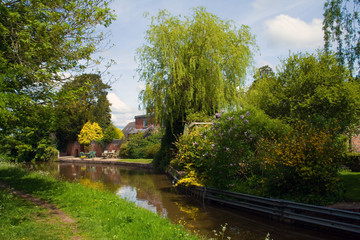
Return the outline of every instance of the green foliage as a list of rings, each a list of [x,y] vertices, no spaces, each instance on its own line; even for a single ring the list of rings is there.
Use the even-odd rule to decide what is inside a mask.
[[[12,160],[31,161],[36,155],[38,141],[47,140],[56,127],[55,114],[53,107],[55,103],[55,91],[57,84],[65,78],[62,73],[81,70],[91,62],[91,54],[95,52],[97,46],[104,38],[103,31],[94,31],[97,26],[107,27],[115,19],[108,6],[108,0],[91,0],[27,1],[6,0],[0,2],[0,134],[0,147]],[[51,144],[55,144],[51,138]]]
[[[358,30],[360,27],[360,18],[359,14],[360,2],[357,0],[327,0],[324,5],[324,16],[323,25],[325,45],[325,49],[329,52],[332,46],[332,43],[336,43],[337,57],[340,63],[344,65],[346,64],[352,73],[359,79],[360,51],[360,33]]]
[[[356,172],[360,172],[360,153],[358,152],[349,152],[347,153],[346,153],[344,162],[345,162],[346,167],[347,167],[352,171]]]
[[[329,128],[323,129],[302,121],[299,121],[293,125],[293,130],[281,138],[277,139],[267,138],[262,142],[261,149],[262,157],[260,157],[261,161],[265,163],[265,178],[263,179],[264,187],[270,196],[294,199],[301,202],[321,204],[331,201],[336,201],[341,199],[341,189],[339,184],[338,171],[343,162],[343,154],[346,149],[346,143],[345,139],[337,136],[336,133],[340,127],[336,126]]]
[[[47,87],[50,82],[58,78],[58,73],[75,69],[83,69],[85,65],[80,63],[81,60],[91,60],[90,56],[95,50],[95,46],[101,42],[104,38],[103,33],[95,30],[96,25],[102,25],[106,27],[114,20],[114,16],[108,6],[108,1],[101,0],[89,1],[91,0],[43,1],[22,1],[9,0],[1,2],[0,9],[0,42],[0,65],[1,79],[7,79],[3,83],[7,90],[11,92],[16,89],[24,92],[33,90],[38,93]],[[31,89],[26,87],[35,87],[37,82],[45,85],[37,85],[38,88]]]
[[[138,72],[141,80],[147,87],[140,93],[139,97],[148,113],[155,113],[156,121],[165,125],[165,133],[161,148],[162,155],[155,159],[155,164],[164,166],[168,164],[173,144],[178,136],[182,133],[186,116],[192,113],[201,112],[213,114],[221,108],[237,105],[239,93],[237,89],[244,82],[246,71],[252,61],[253,55],[251,51],[254,44],[254,37],[250,32],[248,26],[243,25],[238,28],[232,21],[224,21],[202,8],[195,8],[192,15],[188,17],[173,16],[164,10],[159,12],[157,16],[152,17],[150,26],[146,33],[145,39],[147,43],[137,51],[137,59],[139,63]]]
[[[198,183],[208,185],[222,189],[233,189],[241,182],[247,181],[257,174],[261,172],[260,163],[256,157],[257,155],[258,143],[262,138],[267,137],[270,131],[273,137],[279,137],[285,134],[289,130],[289,126],[282,123],[278,120],[272,120],[261,111],[249,107],[245,110],[241,110],[228,113],[216,113],[213,126],[198,127],[185,133],[181,136],[176,144],[179,150],[175,158],[171,163],[177,170],[186,170],[190,175],[194,175]]]
[[[191,124],[193,122],[210,122],[212,121],[212,117],[211,115],[210,117],[208,113],[200,112],[197,112],[189,114],[186,117],[186,122],[187,124]]]
[[[123,158],[137,159],[138,158],[153,158],[160,149],[160,144],[161,132],[154,132],[150,134],[146,134],[146,138],[144,133],[139,133],[129,136],[129,138],[126,142],[121,145],[120,150],[120,157]]]
[[[73,80],[66,82],[56,96],[55,110],[56,128],[56,132],[58,144],[61,149],[65,148],[67,143],[70,141],[75,141],[82,127],[87,121],[96,122],[99,124],[102,129],[106,129],[111,124],[110,104],[107,98],[107,92],[111,87],[107,84],[103,83],[100,75],[94,74],[84,74],[74,78]]]
[[[13,114],[17,116],[11,122],[12,125],[8,127],[4,127],[0,133],[0,151],[7,155],[13,161],[32,161],[35,157],[39,160],[38,149],[38,145],[46,144],[50,147],[55,145],[54,140],[50,138],[53,127],[53,108],[49,106],[36,105],[30,98],[23,98],[22,101],[15,101]],[[49,160],[46,156],[44,159]]]
[[[246,97],[246,101],[265,111],[270,117],[284,119],[290,122],[294,119],[300,119],[306,121],[310,120],[320,126],[330,125],[335,122],[340,123],[341,127],[340,131],[346,130],[354,124],[359,123],[360,105],[360,87],[358,83],[351,81],[351,77],[344,67],[339,64],[334,56],[328,55],[322,52],[315,54],[294,54],[284,61],[279,71],[275,76],[269,75],[257,81],[253,88],[249,90]]]
[[[86,123],[85,123],[78,136],[78,139],[79,143],[85,145],[86,147],[90,147],[89,146],[93,140],[101,140],[103,136],[102,130],[101,128],[96,122],[92,123],[89,121]]]
[[[51,145],[48,140],[43,139],[43,140],[39,142],[36,150],[36,154],[34,160],[44,161],[54,161],[58,159],[58,151],[55,147]]]
[[[104,132],[103,136],[102,141],[106,143],[109,143],[115,139],[120,139],[124,138],[124,135],[122,131],[116,127],[115,126],[114,124],[110,124],[104,131]]]

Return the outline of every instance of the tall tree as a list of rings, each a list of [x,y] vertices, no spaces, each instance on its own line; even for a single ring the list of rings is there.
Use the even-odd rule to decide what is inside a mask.
[[[104,38],[104,33],[96,30],[97,26],[107,27],[115,19],[108,6],[109,0],[3,0],[0,3],[0,134],[0,145],[1,151],[8,153],[15,159],[24,160],[29,160],[35,156],[38,143],[43,140],[47,142],[50,134],[54,129],[54,112],[52,107],[54,102],[54,91],[57,82],[62,80],[62,73],[74,70],[83,70],[92,59],[91,55]],[[13,151],[15,141],[18,148],[24,148]],[[20,152],[27,152],[21,156]]]
[[[328,125],[335,122],[341,126],[341,131],[348,130],[351,125],[359,123],[360,105],[360,84],[351,80],[350,73],[339,63],[334,55],[329,55],[323,52],[319,52],[316,54],[295,54],[290,56],[285,60],[282,63],[277,74],[273,76],[269,75],[265,78],[259,79],[254,88],[249,90],[246,97],[248,103],[252,104],[262,109],[271,117],[292,121],[296,119],[300,119],[304,121],[309,121],[315,124]]]
[[[69,141],[75,141],[81,129],[85,123],[89,121],[98,123],[102,129],[106,129],[111,124],[111,116],[110,103],[107,98],[107,92],[110,88],[110,85],[103,83],[100,75],[94,74],[83,74],[64,84],[57,95],[57,99],[55,103],[56,128],[57,138],[60,149],[63,149]]]
[[[354,76],[359,78],[360,56],[360,0],[327,0],[324,5],[324,16],[323,25],[325,45],[325,50],[330,51],[333,43],[336,43],[338,61],[342,64],[346,64]]]
[[[157,16],[152,17],[151,23],[145,37],[147,43],[137,50],[137,58],[139,65],[138,71],[140,78],[146,85],[146,89],[140,93],[139,97],[148,113],[154,112],[156,120],[166,127],[165,134],[162,143],[162,152],[166,153],[179,134],[183,132],[184,123],[187,115],[196,112],[206,112],[211,115],[222,108],[238,105],[238,88],[243,85],[246,71],[253,59],[252,48],[255,44],[255,40],[248,27],[244,25],[237,27],[232,21],[224,21],[200,7],[193,10],[193,14],[189,17],[173,16],[165,10],[159,12]],[[160,161],[160,165],[167,165],[169,158],[165,156]]]

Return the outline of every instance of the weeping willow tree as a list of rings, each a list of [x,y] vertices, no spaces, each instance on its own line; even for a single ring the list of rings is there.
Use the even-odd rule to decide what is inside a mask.
[[[167,165],[171,156],[171,149],[176,138],[183,132],[184,124],[187,115],[198,112],[212,114],[222,109],[237,106],[239,97],[239,89],[244,83],[246,72],[253,59],[253,50],[255,46],[255,38],[250,32],[249,27],[244,25],[237,27],[232,21],[224,21],[200,7],[194,9],[192,15],[187,17],[173,16],[165,10],[159,12],[157,16],[153,16],[145,37],[146,42],[137,52],[139,81],[144,82],[146,86],[139,96],[143,108],[149,113],[153,113],[157,122],[165,126],[165,135],[162,141],[161,154],[155,160],[156,165],[162,167]]]

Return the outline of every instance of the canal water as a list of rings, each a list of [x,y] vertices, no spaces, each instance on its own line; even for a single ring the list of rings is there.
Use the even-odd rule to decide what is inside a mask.
[[[192,232],[196,232],[208,238],[214,237],[214,231],[220,231],[222,225],[227,224],[224,240],[228,235],[231,239],[252,240],[264,240],[266,235],[270,233],[271,239],[278,240],[292,240],[296,239],[317,240],[339,240],[344,238],[331,234],[322,233],[318,231],[305,229],[287,224],[281,224],[266,217],[243,211],[202,202],[177,193],[176,189],[172,187],[171,181],[167,175],[163,174],[158,174],[146,169],[132,168],[120,166],[92,164],[73,164],[52,162],[54,163],[41,163],[36,165],[32,165],[31,168],[48,172],[52,175],[70,181],[77,181],[87,186],[91,185],[95,187],[108,190],[123,198],[151,211],[169,219],[174,223],[181,223]]]

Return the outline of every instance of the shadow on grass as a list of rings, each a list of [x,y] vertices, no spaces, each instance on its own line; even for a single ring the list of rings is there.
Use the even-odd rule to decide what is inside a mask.
[[[44,174],[44,176],[40,176],[32,172],[27,171],[18,167],[9,167],[7,168],[0,168],[0,181],[10,186],[15,189],[23,191],[23,192],[31,194],[36,192],[37,193],[41,192],[48,191],[55,188],[59,190],[60,189],[55,187],[60,186],[60,184]]]
[[[347,201],[360,201],[360,172],[342,172],[340,176],[345,188],[345,196],[344,196]]]

